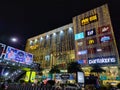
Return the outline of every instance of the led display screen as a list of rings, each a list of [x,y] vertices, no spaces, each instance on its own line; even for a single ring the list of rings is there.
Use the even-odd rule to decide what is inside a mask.
[[[77,79],[78,83],[84,83],[85,81],[84,77],[84,73],[82,72],[77,72]]]
[[[98,27],[98,33],[100,34],[110,32],[110,25],[105,25],[107,26]]]
[[[75,40],[83,39],[84,37],[84,32],[80,32],[82,33],[75,34]]]
[[[33,55],[29,53],[25,52],[21,50],[19,50],[15,48],[8,46],[6,50],[6,52],[4,58],[6,60],[8,60],[21,63],[30,65],[31,64],[32,64],[33,59]]]
[[[96,33],[95,28],[88,30],[85,32],[86,36],[87,37],[96,35]]]

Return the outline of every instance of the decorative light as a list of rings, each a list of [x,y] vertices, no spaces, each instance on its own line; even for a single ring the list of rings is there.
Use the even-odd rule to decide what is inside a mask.
[[[63,31],[63,30],[61,30],[60,32],[62,35]]]
[[[57,33],[53,33],[54,37],[56,34]]]

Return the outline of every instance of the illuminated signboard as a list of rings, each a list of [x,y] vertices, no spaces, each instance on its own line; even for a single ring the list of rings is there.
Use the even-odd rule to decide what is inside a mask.
[[[83,44],[83,42],[78,42],[78,44],[77,42],[78,46],[82,46]]]
[[[77,82],[80,83],[84,83],[85,82],[84,73],[82,72],[77,72]]]
[[[0,44],[0,58],[2,58],[2,57],[4,53],[3,53],[5,49],[6,45],[1,43]]]
[[[83,51],[80,51],[76,54],[80,55],[84,55],[87,54],[87,50],[81,50]]]
[[[107,56],[105,57],[100,57],[92,58],[88,58],[88,63],[89,65],[96,64],[116,64],[117,62],[117,61],[115,56]]]
[[[87,39],[87,42],[86,40],[87,45],[97,44],[97,39],[95,38],[90,38],[92,39]]]
[[[21,50],[19,50],[15,48],[8,46],[6,50],[6,52],[4,58],[6,60],[14,61],[17,62],[25,64],[30,64],[28,65],[32,64],[33,59],[33,55],[29,53],[25,52]]]
[[[30,71],[26,72],[26,75],[24,80],[27,82],[29,82],[30,76]]]
[[[31,74],[30,81],[33,82],[35,81],[36,76],[36,72],[32,71]]]
[[[99,39],[100,43],[108,42],[112,40],[112,36],[110,35],[106,35],[99,37]]]
[[[84,33],[86,33],[86,37],[91,36],[97,35],[96,34],[95,27],[94,29],[88,30]]]
[[[110,25],[105,25],[107,26],[98,27],[98,33],[100,34],[110,32]]]
[[[81,25],[83,25],[81,26],[86,25],[93,22],[98,21],[98,17],[96,13],[95,15],[90,16],[85,18],[81,20]]]
[[[75,34],[75,40],[83,39],[84,37],[84,32],[80,32],[82,33]]]
[[[77,60],[78,64],[86,64],[87,62],[87,60]]]
[[[25,62],[24,60],[25,64],[31,65],[29,64],[32,64],[33,60],[33,55],[29,53],[26,52],[25,55]]]

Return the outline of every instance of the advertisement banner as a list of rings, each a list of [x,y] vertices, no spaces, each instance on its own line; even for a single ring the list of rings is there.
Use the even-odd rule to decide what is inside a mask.
[[[8,60],[16,62],[25,64],[30,65],[32,64],[33,60],[33,55],[31,54],[18,49],[8,46],[6,50],[6,52],[4,58],[6,60]]]

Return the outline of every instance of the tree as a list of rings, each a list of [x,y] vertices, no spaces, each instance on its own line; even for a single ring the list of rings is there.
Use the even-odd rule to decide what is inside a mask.
[[[55,73],[60,73],[60,70],[58,66],[56,65],[54,67],[53,65],[50,71],[48,72],[52,74]]]
[[[76,72],[81,71],[82,73],[81,65],[76,62],[73,62],[69,63],[67,67],[68,73],[78,73]]]
[[[100,73],[105,72],[104,68],[103,70],[99,65],[94,65],[92,66],[93,70],[92,68],[91,72]]]

